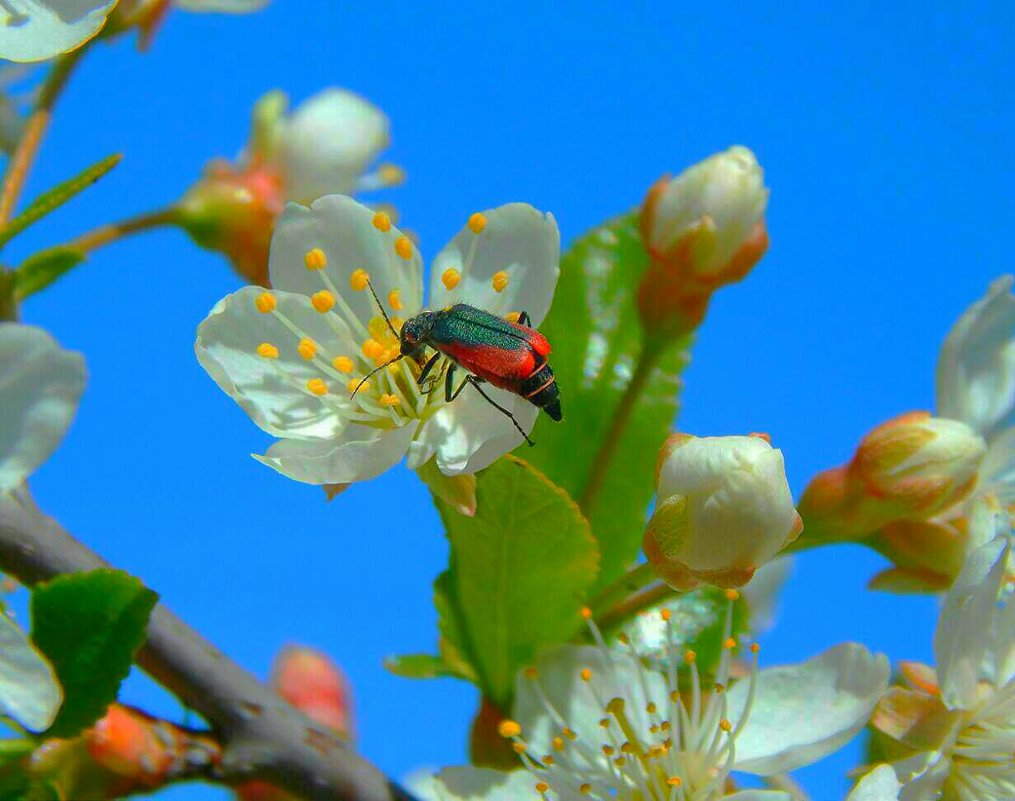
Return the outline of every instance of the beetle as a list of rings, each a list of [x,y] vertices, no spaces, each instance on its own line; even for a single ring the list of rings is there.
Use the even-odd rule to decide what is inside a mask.
[[[423,367],[415,382],[422,387],[443,355],[451,362],[444,376],[445,400],[451,403],[469,383],[492,405],[509,417],[530,446],[535,445],[510,411],[499,404],[480,385],[487,383],[520,396],[544,411],[554,422],[562,419],[560,396],[555,377],[547,359],[552,347],[547,339],[531,326],[531,320],[527,312],[521,312],[516,322],[463,303],[458,303],[437,311],[423,311],[405,321],[400,331],[396,331],[368,280],[371,293],[391,331],[399,338],[400,355],[366,375],[354,391],[353,396],[372,374],[403,358],[411,358]],[[454,376],[458,366],[469,373],[458,388],[454,388]],[[435,351],[427,360],[424,353],[427,347]]]

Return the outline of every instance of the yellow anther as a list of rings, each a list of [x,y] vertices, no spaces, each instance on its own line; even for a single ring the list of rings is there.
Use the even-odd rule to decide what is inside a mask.
[[[387,163],[380,166],[377,171],[380,178],[383,183],[388,186],[396,185],[405,181],[406,174],[402,168],[394,164]]]
[[[627,760],[624,756],[620,756],[614,759],[614,764],[618,766],[618,767],[622,767],[626,764]]]
[[[626,740],[620,747],[621,752],[625,754],[629,754],[633,753],[635,749],[631,743]]]
[[[652,734],[656,734],[660,732],[660,726],[655,724],[654,724],[649,727],[649,732]]]
[[[609,718],[602,718],[599,722],[600,727],[604,728],[609,728],[611,721]]]
[[[279,352],[277,347],[269,343],[261,343],[256,350],[257,354],[263,358],[274,359],[278,358]]]
[[[389,305],[393,310],[398,311],[403,308],[403,304],[400,298],[400,294],[398,289],[392,289],[388,295],[388,301]]]
[[[589,682],[592,677],[592,672],[589,668],[585,668],[580,671],[580,678],[585,682]]]
[[[509,279],[507,273],[504,271],[497,271],[492,278],[492,285],[495,291],[499,293],[503,291],[509,284]]]
[[[671,701],[675,703],[680,700],[680,694],[678,690],[672,690],[669,695]]]
[[[565,726],[562,730],[562,734],[566,737],[571,740],[577,739],[577,734],[571,729]]]
[[[297,349],[299,355],[303,358],[307,360],[313,359],[317,355],[318,345],[314,341],[308,338],[304,338],[300,340]]]
[[[353,360],[346,356],[338,356],[333,359],[332,364],[335,370],[347,374],[351,373],[354,367]]]
[[[521,726],[515,721],[508,719],[504,719],[498,725],[498,732],[501,737],[508,738],[518,737],[521,733]]]
[[[692,650],[688,650],[684,652],[683,658],[684,662],[689,665],[695,662],[696,657],[696,653]]]
[[[735,638],[729,637],[723,642],[723,647],[726,649],[731,650],[735,648],[737,644]]]
[[[671,723],[667,720],[661,721],[660,727],[661,731],[665,732],[671,730]]]
[[[740,595],[739,591],[735,589],[725,589],[725,596],[728,600],[733,601],[739,599]]]
[[[392,362],[387,365],[388,372],[394,375],[400,372],[400,365],[394,362]]]
[[[512,749],[518,754],[524,754],[526,750],[526,745],[522,742],[513,742],[512,745]]]
[[[390,319],[392,326],[396,331],[400,331],[404,324],[404,319],[400,317],[396,316],[392,316]]]
[[[584,606],[580,611],[582,617],[587,620],[593,617],[593,613],[590,607]]]
[[[518,323],[521,316],[521,312],[516,311],[512,311],[504,315],[505,319],[513,323]]]
[[[268,292],[259,294],[255,301],[255,305],[258,311],[262,313],[268,313],[274,311],[277,306],[277,302],[274,296]]]
[[[375,228],[382,232],[389,232],[392,226],[390,215],[385,212],[379,211],[373,216],[372,223]]]
[[[408,260],[412,258],[413,250],[412,244],[408,237],[403,235],[396,240],[394,246],[396,254],[404,260]]]
[[[609,745],[602,745],[602,753],[608,757],[612,756],[615,752],[615,748]]]
[[[386,349],[383,344],[375,339],[372,338],[365,340],[362,346],[362,352],[368,359],[375,360],[385,353]]]
[[[459,271],[452,267],[453,268],[448,268],[442,273],[441,280],[447,291],[451,291],[460,283],[461,275]]]
[[[398,395],[391,394],[382,394],[379,401],[382,406],[389,407],[397,406],[402,402]]]
[[[664,747],[660,745],[654,745],[649,748],[648,753],[649,758],[659,758],[665,755],[666,751]]]
[[[732,725],[730,721],[724,718],[719,721],[719,725],[720,729],[727,733],[732,730]]]
[[[537,792],[542,793],[546,793],[549,789],[549,785],[545,782],[540,781],[535,784],[535,788]]]
[[[353,271],[353,272],[350,276],[350,286],[353,291],[362,291],[366,289],[369,281],[369,273],[364,269],[360,268]]]
[[[565,746],[565,742],[563,738],[559,736],[557,736],[552,739],[552,745],[554,749],[558,751],[562,751]]]
[[[314,248],[306,252],[305,257],[305,265],[308,270],[319,270],[324,268],[327,263],[327,257],[323,250],[319,248]]]
[[[336,301],[333,295],[328,290],[322,290],[311,296],[311,302],[315,310],[322,314],[330,311],[335,305]]]
[[[760,646],[759,644],[755,642],[750,645],[750,649],[752,653],[757,654],[760,650]]]
[[[649,701],[646,705],[646,712],[649,714],[655,714],[657,710],[657,705],[653,702]]]
[[[555,761],[553,755],[545,755],[542,760],[542,763],[547,766],[552,766]]]
[[[370,383],[368,380],[364,381],[363,379],[354,378],[347,382],[347,388],[350,393],[355,392],[359,387],[359,391],[369,391],[370,387]]]
[[[665,608],[660,611],[660,616],[663,621],[669,621],[671,618],[671,609]]]
[[[538,677],[538,672],[535,667],[529,666],[524,669],[523,674],[527,679],[533,680]]]
[[[585,795],[590,794],[592,789],[591,784],[587,783],[580,784],[579,790],[580,794]]]
[[[682,785],[682,781],[679,777],[675,776],[671,776],[666,779],[668,785],[672,787],[679,787]]]
[[[725,692],[726,688],[722,683],[714,683],[714,691],[718,694]]]
[[[627,634],[623,632],[619,634],[618,633],[617,638],[620,643],[624,645],[628,645],[630,643],[630,639]]]
[[[483,214],[477,212],[470,216],[468,222],[468,226],[474,234],[479,234],[484,230],[487,224],[487,220]]]
[[[308,390],[314,394],[320,396],[325,395],[328,391],[327,386],[323,380],[319,378],[309,379],[306,385]]]

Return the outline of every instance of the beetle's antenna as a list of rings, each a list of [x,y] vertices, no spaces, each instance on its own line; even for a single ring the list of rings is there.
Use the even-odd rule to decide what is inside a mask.
[[[372,376],[390,365],[395,363],[404,358],[404,354],[400,354],[389,361],[375,368],[364,376],[351,394],[350,399],[354,398],[355,396],[363,386]]]
[[[399,332],[395,330],[393,325],[378,297],[368,276],[367,281],[367,285],[383,317],[389,328],[395,337],[399,339]]]

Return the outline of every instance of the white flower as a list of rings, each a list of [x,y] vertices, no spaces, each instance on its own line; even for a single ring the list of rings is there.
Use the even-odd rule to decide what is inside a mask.
[[[731,637],[732,603],[726,616],[721,659],[714,677],[700,674],[694,652],[683,651],[672,635],[668,640],[669,654],[662,670],[651,668],[625,637],[626,650],[607,648],[596,626],[591,627],[597,646],[560,646],[543,653],[535,666],[518,676],[513,719],[500,723],[500,734],[511,738],[526,770],[499,778],[485,769],[455,768],[438,774],[433,798],[460,799],[544,798],[565,801],[584,799],[628,801],[667,800],[710,801],[714,799],[790,801],[787,792],[740,791],[727,796],[727,779],[733,770],[764,776],[783,773],[811,763],[840,748],[862,728],[888,682],[889,666],[884,655],[872,655],[859,644],[842,644],[800,665],[758,670],[756,645],[747,677],[732,679],[733,650],[739,646]]]
[[[914,689],[897,687],[888,692],[879,705],[873,725],[908,749],[908,755],[893,765],[902,785],[901,801],[1001,801],[1015,797],[1015,600],[1013,596],[1012,528],[1008,512],[988,503],[979,503],[972,516],[970,536],[972,549],[962,570],[947,594],[933,641],[938,674],[923,666],[911,667],[904,673],[913,677]]]
[[[84,387],[85,373],[84,361],[82,355],[62,349],[48,333],[36,327],[14,323],[0,323],[0,461],[0,494],[16,488],[52,453],[63,438],[75,414]]]
[[[892,767],[884,764],[878,766],[863,777],[849,795],[845,801],[898,801],[901,786]]]
[[[661,578],[679,589],[688,589],[703,581],[723,586],[741,586],[751,579],[755,571],[800,534],[801,525],[786,478],[782,454],[760,436],[696,437],[679,433],[670,437],[660,453],[657,480],[658,505],[646,529],[643,545],[647,558]]]
[[[4,612],[0,610],[0,716],[9,717],[32,731],[43,731],[51,725],[62,703],[63,694],[51,666],[42,654],[36,649],[27,636]]]
[[[71,2],[64,0],[5,0],[0,5],[0,58],[18,62],[34,62],[46,60],[77,48],[97,34],[104,25],[117,0],[78,0]]]
[[[365,374],[399,354],[399,339],[388,329],[365,283],[368,277],[395,325],[423,310],[423,274],[420,253],[383,212],[374,211],[348,197],[329,194],[307,207],[291,203],[280,219],[272,241],[270,263],[271,293],[251,286],[223,299],[198,329],[196,356],[218,385],[239,403],[262,429],[280,439],[259,460],[291,478],[313,484],[344,484],[373,477],[397,463],[407,453],[410,468],[422,468],[432,457],[445,475],[476,472],[523,441],[511,421],[469,386],[453,403],[445,403],[443,386],[426,395],[416,384],[420,366],[406,358],[377,373],[351,398]],[[525,204],[509,204],[474,216],[434,260],[429,302],[437,308],[461,301],[501,316],[526,310],[536,326],[548,311],[559,272],[559,235],[554,218]],[[536,416],[536,407],[505,391],[488,387],[485,391],[529,430]]]

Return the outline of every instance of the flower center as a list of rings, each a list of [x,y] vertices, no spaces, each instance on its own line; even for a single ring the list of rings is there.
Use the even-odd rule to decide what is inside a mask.
[[[976,801],[987,798],[1015,798],[1015,686],[1013,681],[996,691],[988,693],[976,710],[971,713],[965,725],[961,730],[950,753],[952,766],[944,786],[943,801]]]

